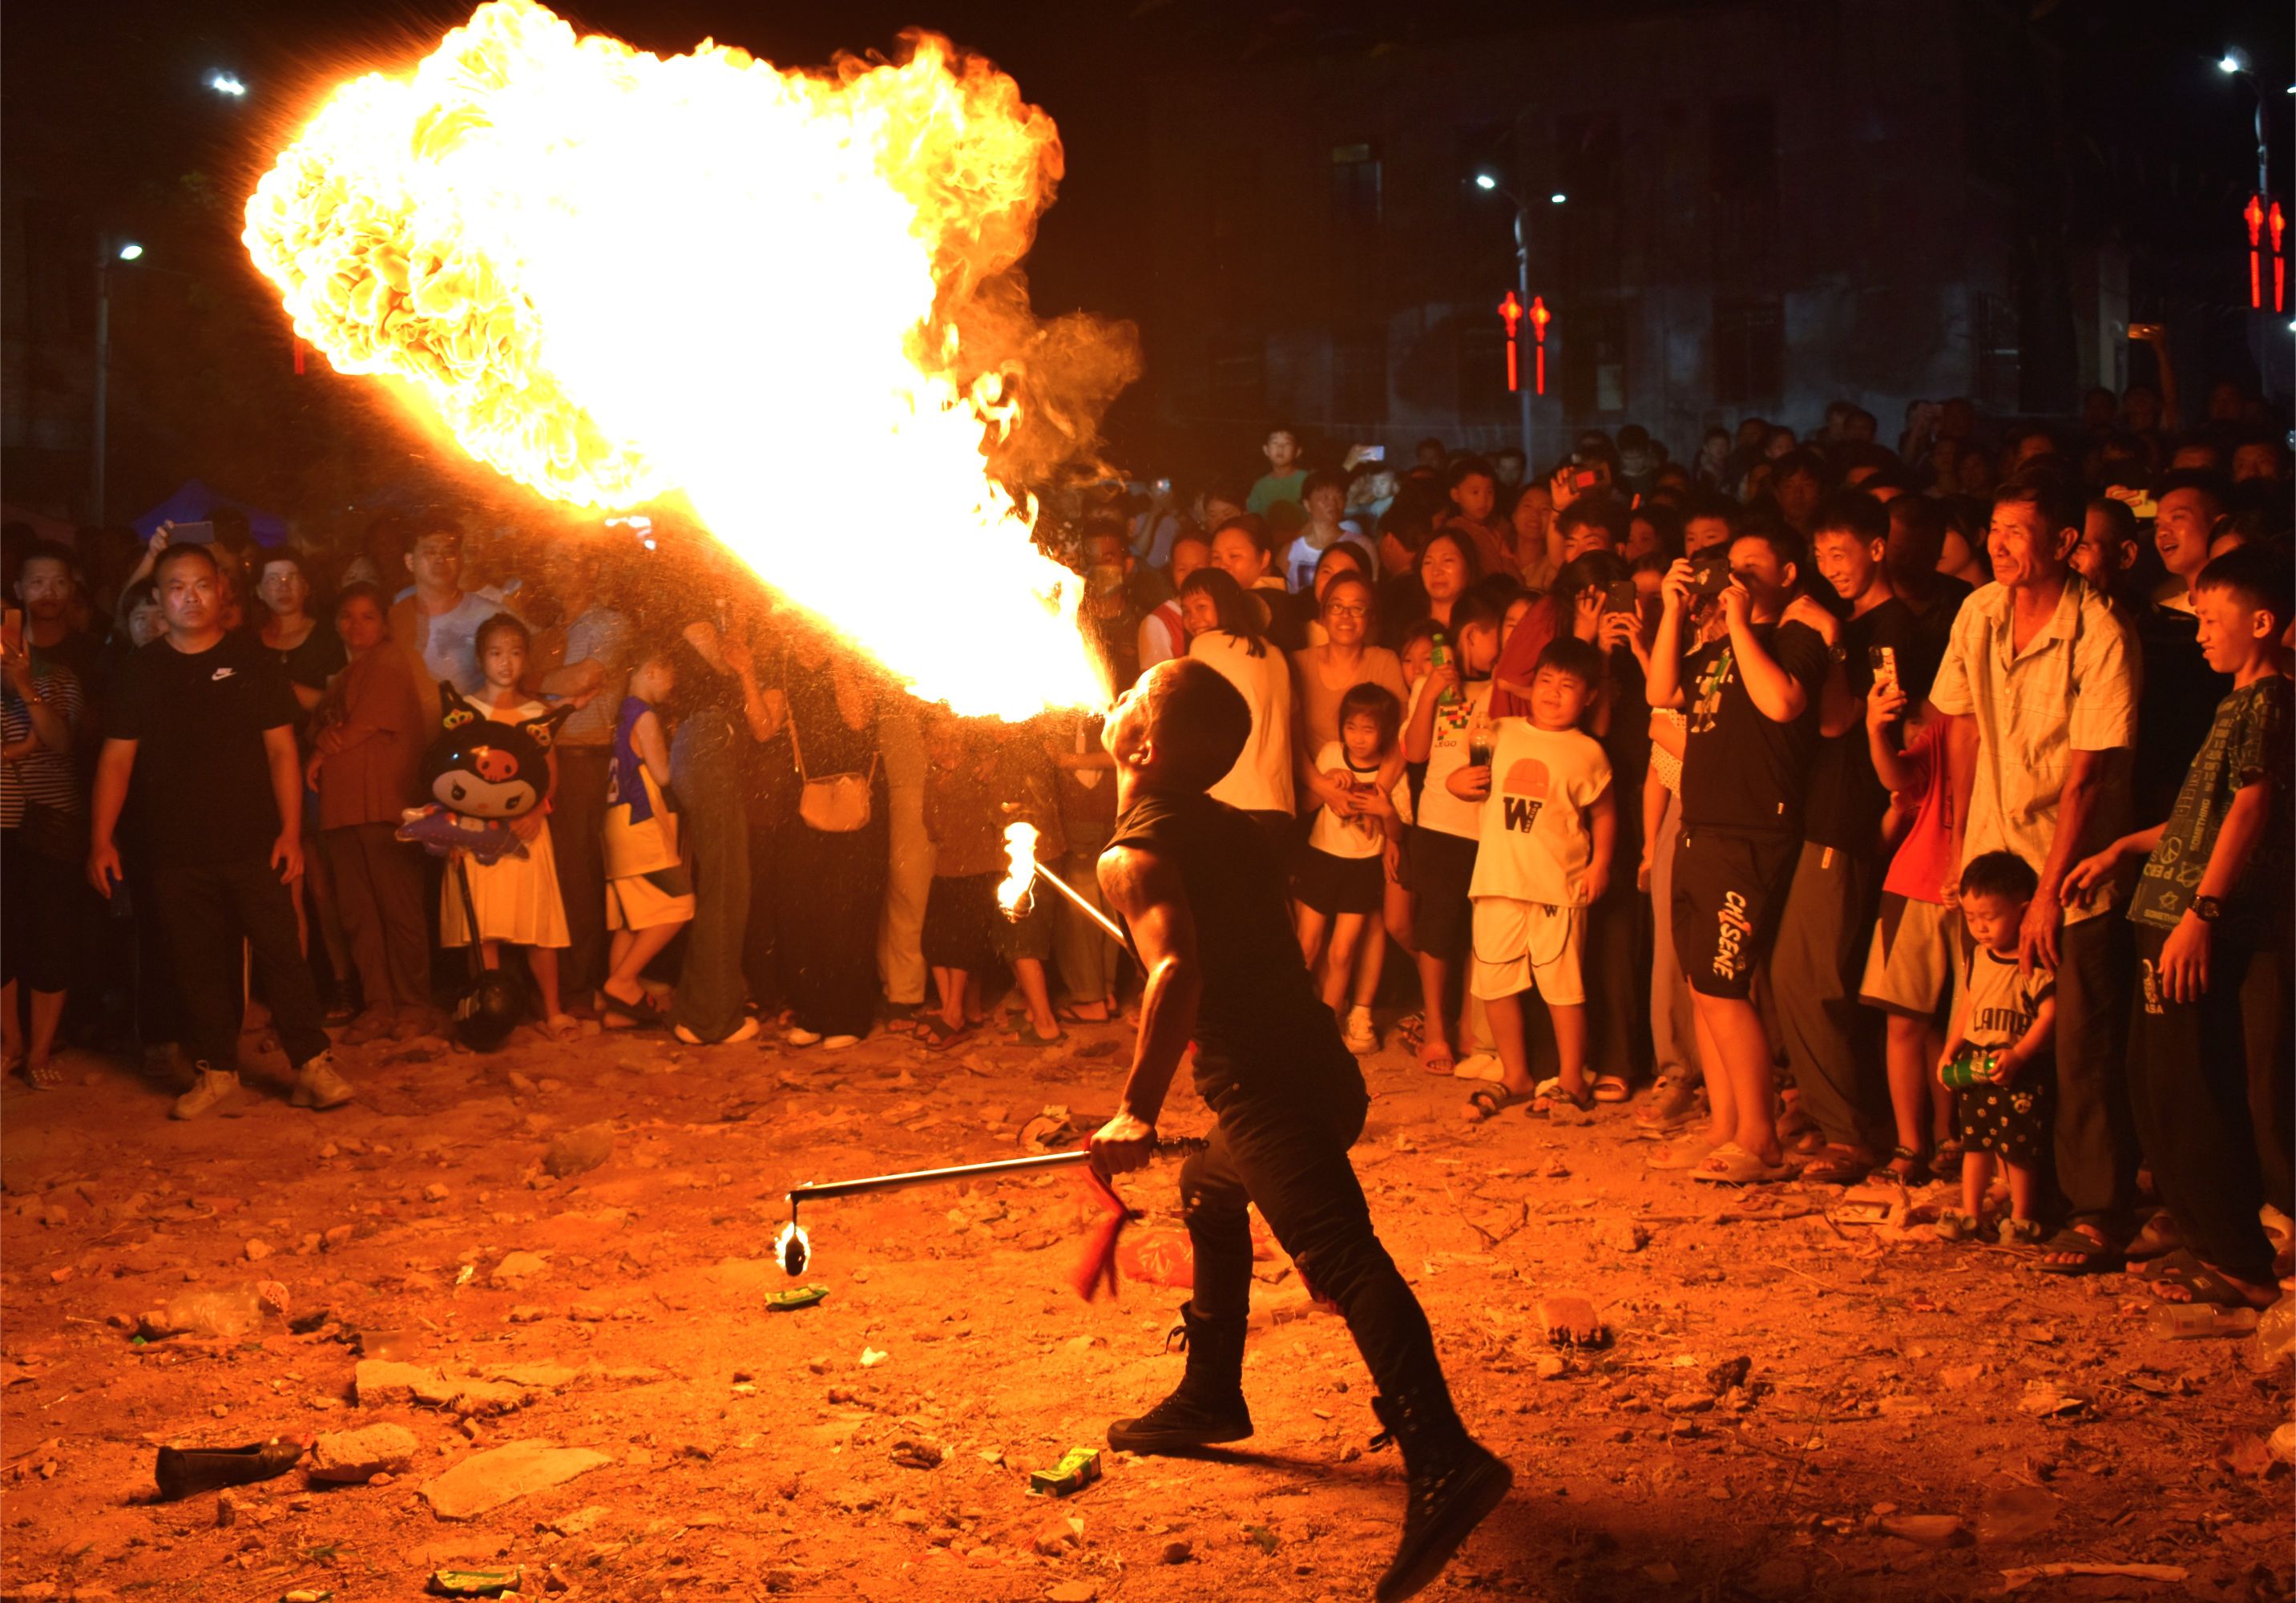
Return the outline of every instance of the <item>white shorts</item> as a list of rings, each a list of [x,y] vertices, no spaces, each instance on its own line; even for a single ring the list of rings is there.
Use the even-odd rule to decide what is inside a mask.
[[[1502,999],[1534,989],[1551,1005],[1580,1006],[1585,1000],[1580,957],[1585,939],[1587,908],[1522,902],[1504,897],[1478,897],[1472,903],[1472,950],[1467,983],[1472,995],[1485,1001]]]

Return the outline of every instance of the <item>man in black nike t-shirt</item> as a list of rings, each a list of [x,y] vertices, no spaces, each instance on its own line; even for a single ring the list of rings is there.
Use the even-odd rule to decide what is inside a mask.
[[[1204,793],[1231,766],[1249,736],[1250,712],[1241,695],[1203,662],[1182,658],[1154,666],[1109,712],[1102,738],[1116,761],[1118,821],[1098,869],[1110,905],[1126,918],[1146,981],[1135,1056],[1119,1111],[1092,1139],[1095,1164],[1111,1174],[1144,1164],[1155,1145],[1155,1122],[1180,1058],[1193,1040],[1197,1088],[1218,1118],[1207,1148],[1183,1165],[1180,1192],[1194,1254],[1193,1295],[1181,1311],[1187,1335],[1185,1373],[1177,1391],[1143,1416],[1111,1426],[1112,1446],[1142,1453],[1182,1452],[1252,1434],[1240,1381],[1251,1281],[1248,1205],[1254,1203],[1316,1295],[1338,1305],[1380,1391],[1373,1408],[1402,1447],[1410,1492],[1399,1550],[1376,1590],[1382,1603],[1410,1596],[1430,1582],[1513,1483],[1510,1470],[1468,1436],[1455,1411],[1423,1311],[1375,1234],[1347,1151],[1362,1130],[1368,1101],[1359,1069],[1312,985],[1287,916],[1283,878],[1258,824]]]

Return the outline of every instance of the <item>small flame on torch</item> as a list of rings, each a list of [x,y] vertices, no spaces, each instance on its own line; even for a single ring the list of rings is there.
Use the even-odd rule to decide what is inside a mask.
[[[1008,874],[997,888],[997,901],[1007,917],[1017,920],[1026,916],[1029,907],[1032,887],[1039,869],[1034,853],[1039,834],[1035,826],[1025,822],[1015,822],[1007,827],[1004,837],[1008,859]]]

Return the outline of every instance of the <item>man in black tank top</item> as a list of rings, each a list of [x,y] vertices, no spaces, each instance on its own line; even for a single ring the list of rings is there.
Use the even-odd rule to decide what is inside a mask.
[[[1316,1295],[1338,1305],[1380,1391],[1372,1407],[1402,1449],[1410,1490],[1399,1550],[1375,1591],[1382,1603],[1408,1597],[1431,1582],[1513,1483],[1509,1468],[1468,1437],[1455,1411],[1423,1311],[1376,1237],[1347,1151],[1362,1130],[1368,1097],[1332,1013],[1316,998],[1289,920],[1283,880],[1264,834],[1251,818],[1203,793],[1233,765],[1249,734],[1250,711],[1241,695],[1205,662],[1180,658],[1153,667],[1108,713],[1102,739],[1116,760],[1118,820],[1098,870],[1110,905],[1126,919],[1146,979],[1139,1034],[1121,1108],[1091,1139],[1096,1165],[1110,1174],[1142,1166],[1155,1146],[1155,1122],[1180,1059],[1193,1040],[1198,1088],[1218,1118],[1207,1147],[1182,1166],[1183,1211],[1194,1250],[1194,1292],[1184,1309],[1187,1369],[1177,1391],[1142,1417],[1111,1426],[1111,1445],[1141,1453],[1183,1452],[1252,1434],[1240,1381],[1251,1279],[1248,1205],[1254,1203]]]

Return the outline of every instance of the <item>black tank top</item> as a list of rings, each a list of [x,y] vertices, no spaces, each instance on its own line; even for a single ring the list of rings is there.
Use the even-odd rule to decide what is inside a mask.
[[[1177,865],[1191,904],[1202,972],[1202,994],[1195,1035],[1195,1077],[1200,1093],[1214,1108],[1230,1089],[1292,1089],[1332,1082],[1334,1074],[1360,1086],[1360,1071],[1341,1040],[1336,1020],[1315,992],[1288,915],[1284,881],[1262,827],[1242,812],[1202,794],[1145,792],[1118,818],[1110,846],[1136,846]]]

